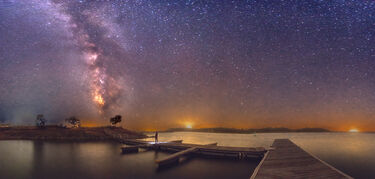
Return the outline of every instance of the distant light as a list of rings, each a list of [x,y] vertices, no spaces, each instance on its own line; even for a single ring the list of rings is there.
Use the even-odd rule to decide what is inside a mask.
[[[191,129],[192,129],[192,124],[191,123],[187,123],[186,126],[186,128]]]
[[[356,132],[359,132],[359,130],[354,128],[352,129],[350,129],[349,132],[354,132],[352,133]]]

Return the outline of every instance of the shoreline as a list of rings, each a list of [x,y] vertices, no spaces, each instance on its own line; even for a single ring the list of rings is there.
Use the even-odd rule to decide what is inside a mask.
[[[121,136],[128,139],[142,139],[147,137],[145,134],[138,132],[128,130],[121,127],[108,127],[110,126],[102,127],[89,127],[71,128],[67,128],[56,126],[48,126],[44,128],[31,127],[27,126],[18,126],[16,127],[10,127],[0,128],[0,140],[32,140],[65,141],[69,142],[76,141],[103,141],[110,140],[114,141],[118,140],[113,136],[113,134]]]

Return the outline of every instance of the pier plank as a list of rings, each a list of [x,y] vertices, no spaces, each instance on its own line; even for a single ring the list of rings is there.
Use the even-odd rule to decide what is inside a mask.
[[[184,155],[186,155],[199,149],[196,147],[191,147],[193,148],[189,148],[185,150],[175,153],[163,159],[157,160],[155,162],[160,165],[161,165],[174,162],[179,160],[179,156],[180,157]]]
[[[267,152],[263,159],[255,170],[250,179],[263,179],[286,178],[349,178],[353,178],[349,176],[330,165],[311,154],[305,151],[301,148],[288,139],[276,139],[272,146],[274,149]]]

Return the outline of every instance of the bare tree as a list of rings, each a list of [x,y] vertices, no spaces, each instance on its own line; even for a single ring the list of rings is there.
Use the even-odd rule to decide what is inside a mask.
[[[122,116],[121,115],[117,115],[114,117],[110,118],[110,122],[112,126],[116,126],[116,124],[121,122],[122,120]]]
[[[73,116],[71,117],[70,117],[64,120],[73,126],[75,128],[81,127],[80,126],[80,120],[77,118]]]
[[[45,119],[43,114],[38,114],[36,118],[36,125],[41,128],[44,128],[46,124],[46,119]]]

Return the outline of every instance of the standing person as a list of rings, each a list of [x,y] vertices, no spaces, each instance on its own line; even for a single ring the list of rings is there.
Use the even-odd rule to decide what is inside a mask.
[[[155,143],[159,142],[158,141],[158,132],[156,130],[155,137]]]

